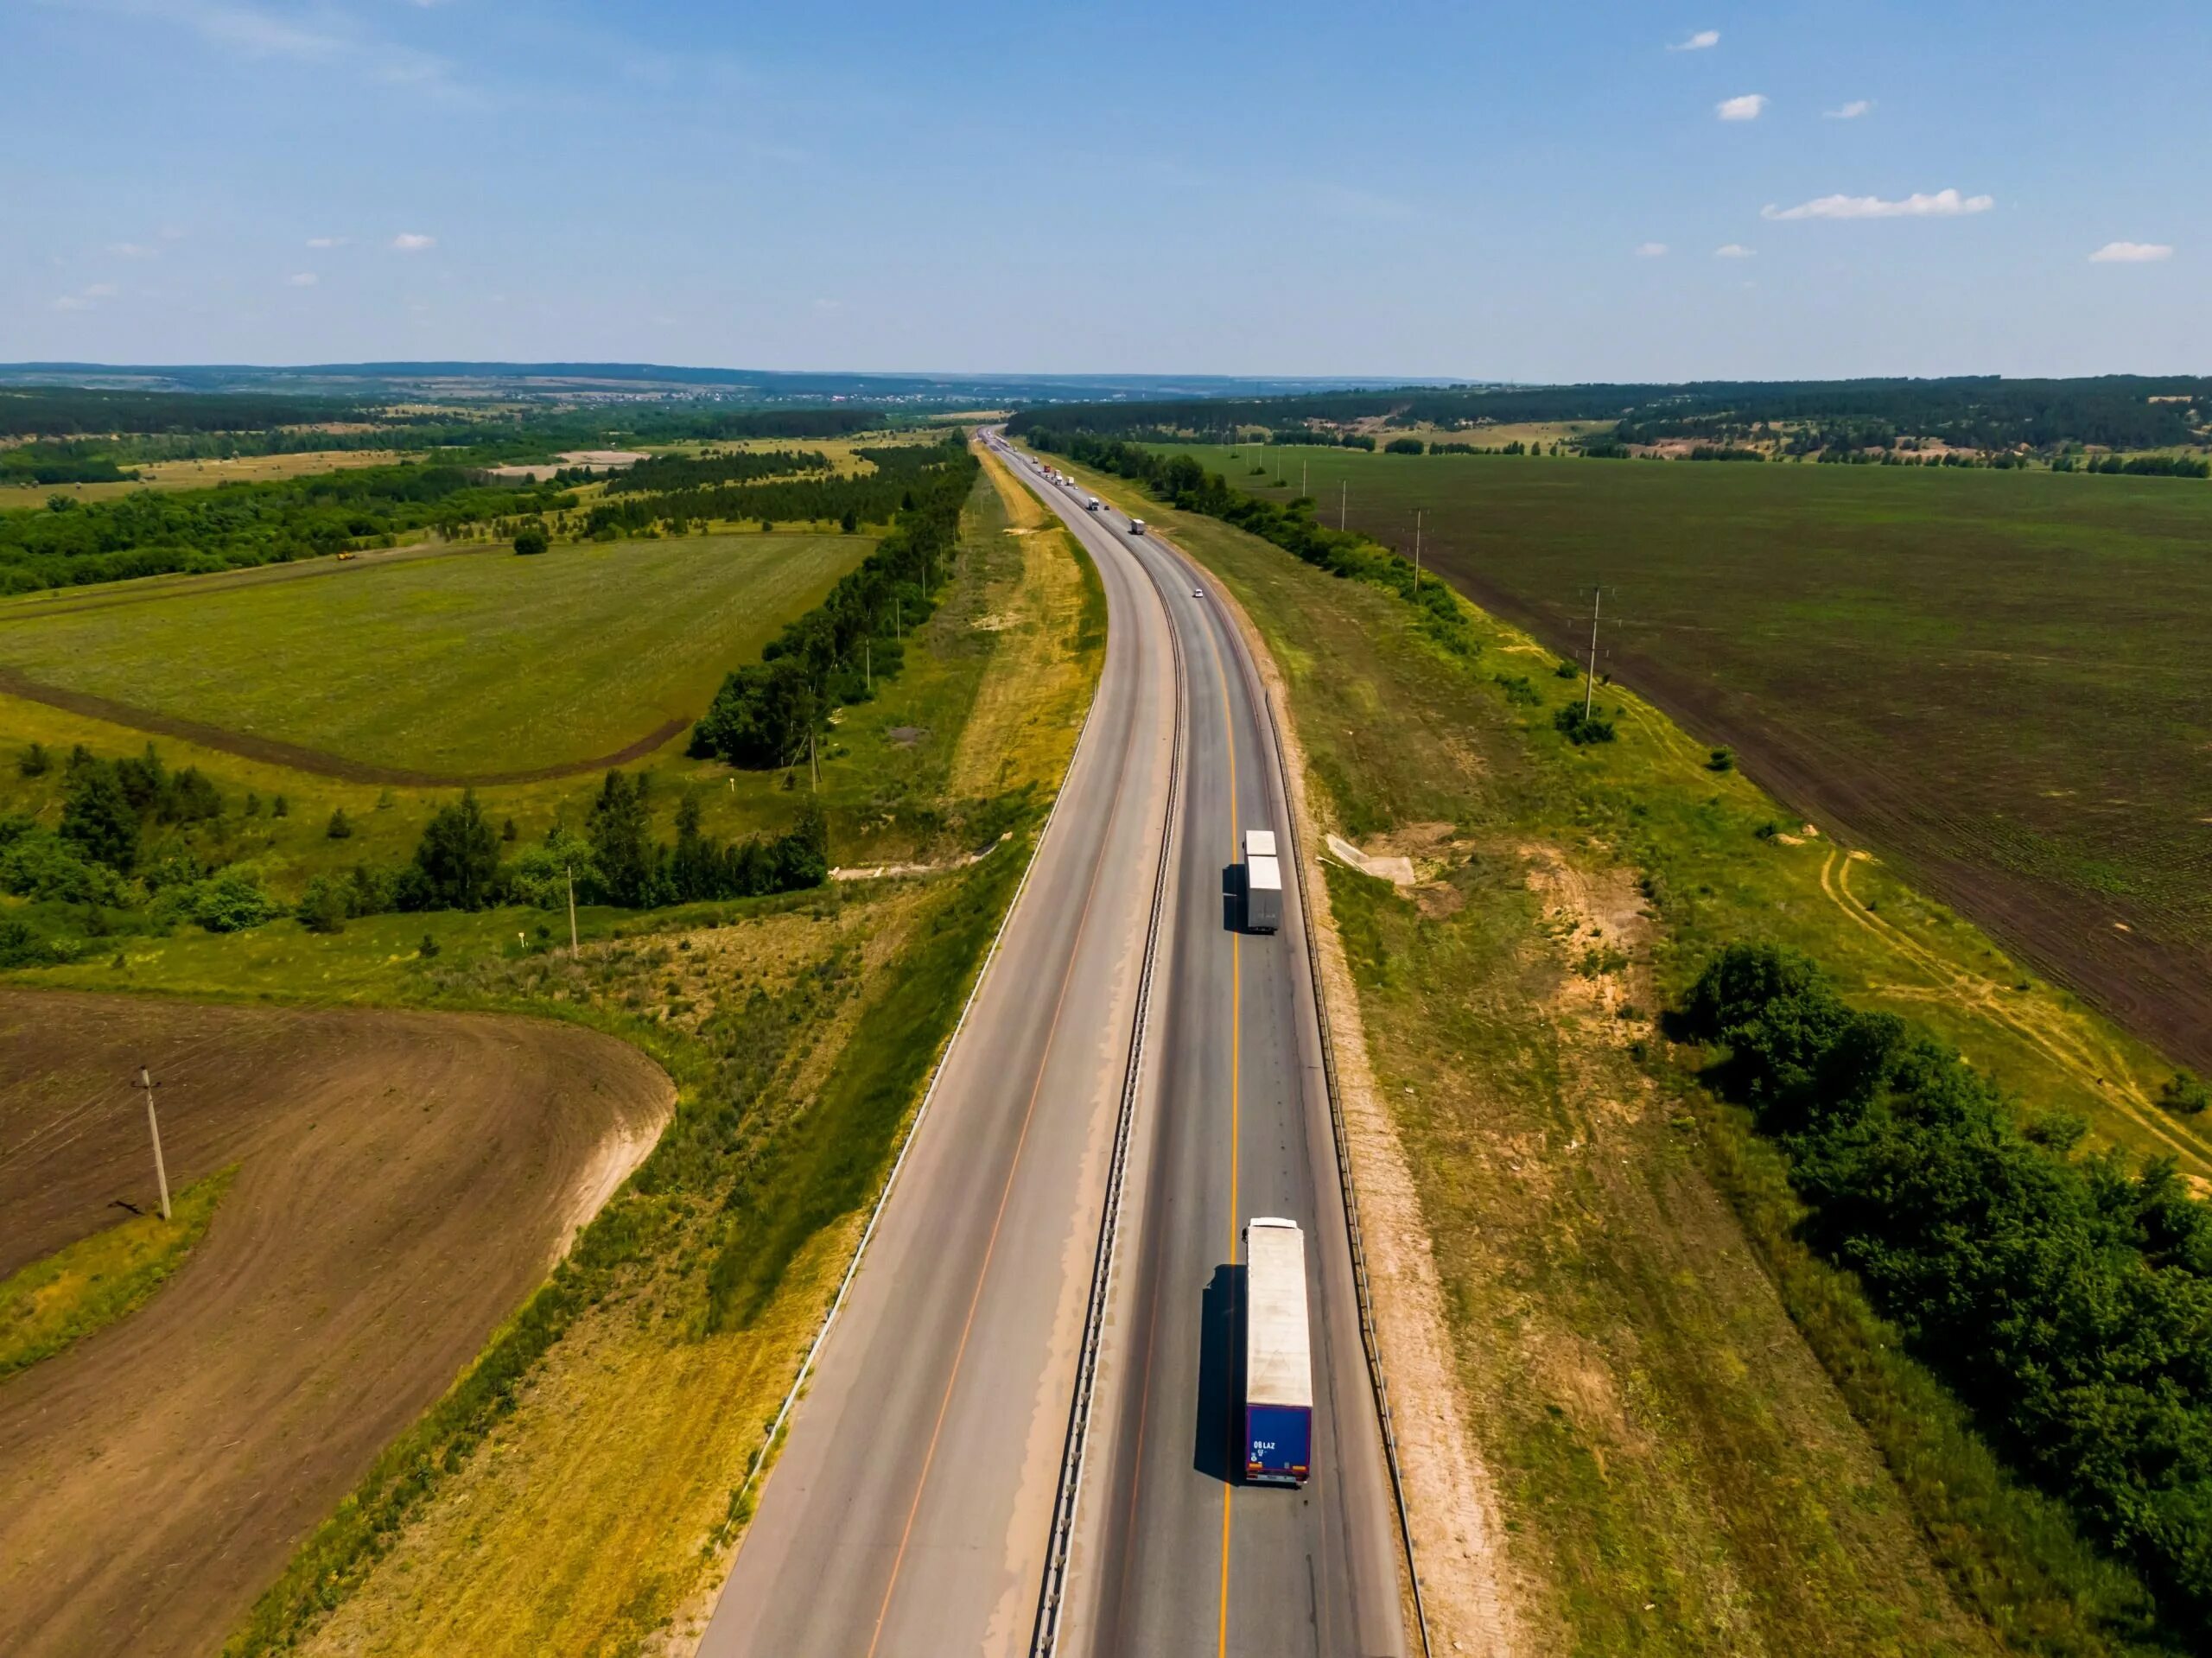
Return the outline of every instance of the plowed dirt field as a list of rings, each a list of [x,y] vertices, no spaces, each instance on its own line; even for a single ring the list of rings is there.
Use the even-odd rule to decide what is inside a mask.
[[[592,1032],[527,1020],[398,1012],[237,1007],[0,989],[0,1275],[155,1201],[143,1099],[127,1085],[142,1063],[153,1069],[172,1189],[233,1163],[240,1172],[198,1250],[145,1307],[0,1385],[0,1648],[22,1658],[99,1653],[206,1655],[389,1440],[439,1395],[547,1272],[570,1236],[656,1139],[674,1102],[668,1077],[638,1051]]]

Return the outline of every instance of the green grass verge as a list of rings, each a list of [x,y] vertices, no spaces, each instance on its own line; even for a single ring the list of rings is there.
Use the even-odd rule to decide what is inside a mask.
[[[157,1213],[137,1215],[27,1265],[0,1283],[0,1381],[124,1318],[146,1302],[182,1264],[204,1236],[237,1171],[234,1166],[206,1177],[173,1195],[172,1218],[165,1222]]]

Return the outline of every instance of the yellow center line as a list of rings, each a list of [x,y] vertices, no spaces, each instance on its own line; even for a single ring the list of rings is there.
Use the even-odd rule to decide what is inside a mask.
[[[1232,1269],[1236,1263],[1240,1234],[1238,1224],[1239,1146],[1241,1138],[1241,932],[1232,932],[1231,1076],[1230,1080],[1231,1134],[1230,1161],[1229,1262]],[[1205,632],[1220,684],[1230,784],[1230,820],[1232,862],[1239,856],[1236,746],[1226,672],[1216,633],[1210,626]],[[1234,1471],[1233,1464],[1224,1486],[1217,1643],[1217,1658],[1227,1658],[1230,1598],[1231,1520]]]

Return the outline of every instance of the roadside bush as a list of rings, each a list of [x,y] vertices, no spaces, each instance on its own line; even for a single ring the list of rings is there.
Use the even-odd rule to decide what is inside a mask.
[[[1554,677],[1563,680],[1573,680],[1580,676],[1581,670],[1574,662],[1562,660],[1554,666]]]
[[[29,924],[17,918],[0,917],[0,969],[54,964],[66,959],[61,951],[35,931]]]
[[[519,556],[534,556],[544,554],[550,545],[550,537],[543,525],[533,523],[524,525],[512,538],[513,551]]]
[[[111,867],[88,859],[78,845],[21,816],[0,818],[0,891],[35,900],[116,906],[126,901],[125,884]]]
[[[33,741],[20,754],[17,763],[18,774],[26,778],[33,778],[47,775],[51,770],[52,763],[49,753],[42,743]]]
[[[1580,707],[1571,704],[1558,710],[1554,718],[1554,727],[1576,746],[1611,742],[1616,740],[1616,729],[1612,721],[1593,713],[1586,714]]]
[[[2212,1105],[2212,1088],[2190,1070],[2182,1070],[2161,1086],[2159,1103],[2166,1109],[2179,1114],[2193,1115],[2201,1114]]]
[[[1940,1039],[1893,1015],[1851,1009],[1808,958],[1775,946],[1732,945],[1709,962],[1686,1001],[1681,1032],[1721,1050],[1707,1079],[1751,1109],[1756,1126],[1788,1155],[1789,1184],[1807,1207],[1806,1242],[1832,1262],[1856,1274],[1877,1306],[1903,1331],[1908,1347],[1955,1389],[2000,1451],[2025,1477],[2069,1506],[2085,1533],[2136,1566],[2176,1629],[2212,1627],[2212,1209],[2190,1197],[2170,1159],[2131,1172],[2118,1152],[2070,1157],[2024,1133],[2016,1105]]]
[[[1707,765],[1707,770],[1719,773],[1725,773],[1734,770],[1735,759],[1731,749],[1726,746],[1719,746],[1712,749]]]
[[[426,825],[409,870],[403,873],[396,894],[399,908],[409,910],[454,909],[479,911],[499,901],[499,846],[496,832],[485,816],[472,789],[459,800],[440,809]]]
[[[1493,681],[1503,689],[1509,703],[1517,706],[1541,706],[1543,700],[1541,695],[1527,676],[1510,676],[1500,674],[1493,676]]]
[[[1393,439],[1385,447],[1384,453],[1396,454],[1421,454],[1425,453],[1427,447],[1422,440],[1408,436]]]
[[[296,909],[296,917],[305,930],[315,934],[333,935],[342,931],[348,915],[347,895],[344,883],[319,874],[309,880]]]
[[[327,837],[335,841],[351,837],[354,831],[349,819],[342,808],[334,810],[327,827]]]
[[[156,917],[188,920],[213,933],[232,933],[256,927],[283,913],[282,905],[263,889],[257,872],[234,865],[194,884],[167,889],[155,903]]]

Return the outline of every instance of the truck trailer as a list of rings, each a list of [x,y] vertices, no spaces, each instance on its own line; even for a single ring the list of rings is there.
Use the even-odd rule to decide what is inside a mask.
[[[1294,1220],[1254,1217],[1245,1229],[1243,1459],[1247,1483],[1302,1485],[1310,1476],[1313,1388],[1309,1337],[1303,1235]]]
[[[1248,855],[1245,861],[1245,925],[1248,931],[1272,934],[1281,927],[1282,910],[1282,881],[1280,862],[1274,856]]]

